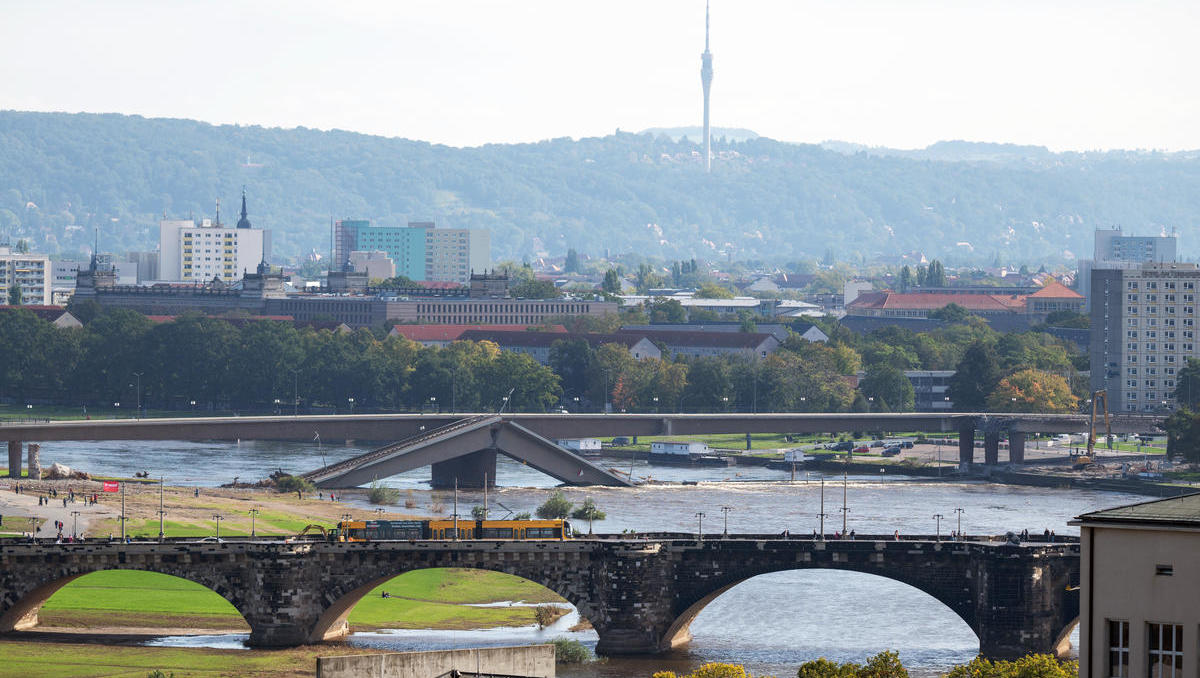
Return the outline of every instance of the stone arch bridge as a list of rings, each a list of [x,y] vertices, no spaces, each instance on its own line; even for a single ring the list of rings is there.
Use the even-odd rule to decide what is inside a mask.
[[[881,537],[831,541],[754,535],[706,536],[666,534],[635,537],[616,536],[560,541],[441,541],[342,543],[269,541],[132,543],[21,544],[0,546],[0,633],[34,627],[41,604],[67,583],[90,572],[113,569],[150,570],[203,584],[232,603],[251,626],[250,643],[257,646],[288,646],[336,638],[347,634],[347,617],[356,602],[378,585],[399,574],[421,568],[460,567],[506,572],[544,585],[575,605],[600,635],[597,651],[603,654],[655,653],[688,642],[690,623],[709,601],[742,581],[761,574],[793,569],[826,568],[864,572],[897,580],[924,591],[947,606],[976,632],[983,655],[998,659],[1059,650],[1078,616],[1079,544],[1073,543],[1010,545],[999,539],[955,542],[920,536],[899,541]]]

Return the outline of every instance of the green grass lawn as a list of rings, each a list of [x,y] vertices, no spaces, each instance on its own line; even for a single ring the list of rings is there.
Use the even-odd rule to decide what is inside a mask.
[[[281,678],[285,676],[315,676],[315,657],[339,654],[361,654],[361,649],[318,646],[273,651],[259,650],[223,650],[199,648],[169,648],[2,640],[0,644],[0,678],[83,678],[102,677],[143,678],[156,669],[179,678],[191,677],[244,676],[255,678]]]
[[[475,608],[464,604],[521,601],[532,603],[563,602],[556,594],[533,582],[501,573],[462,569],[425,569],[403,574],[374,589],[354,609],[348,619],[353,628],[425,628],[466,629],[533,624],[533,609],[528,607]],[[245,629],[245,622],[233,606],[211,590],[190,581],[151,572],[124,570],[97,572],[75,580],[53,595],[42,609],[39,620],[46,626],[77,628],[104,626],[176,627],[210,629]],[[386,590],[392,597],[384,599],[380,594]]]

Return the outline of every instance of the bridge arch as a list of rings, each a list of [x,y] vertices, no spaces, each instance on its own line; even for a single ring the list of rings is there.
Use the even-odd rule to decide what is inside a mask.
[[[594,624],[596,612],[589,596],[579,594],[579,585],[559,576],[541,576],[537,568],[490,566],[466,563],[432,563],[422,566],[397,569],[383,568],[379,571],[366,573],[363,577],[327,588],[322,595],[323,609],[308,635],[308,642],[313,643],[344,638],[349,632],[349,617],[356,605],[377,588],[399,576],[423,570],[438,569],[458,569],[502,573],[517,577],[552,591],[574,607],[581,619],[585,619]]]
[[[910,576],[900,572],[895,573],[853,566],[844,567],[824,565],[806,566],[791,566],[759,568],[739,573],[703,594],[682,609],[667,628],[662,637],[661,650],[668,650],[687,644],[692,638],[690,630],[691,625],[705,608],[714,601],[738,586],[759,577],[784,572],[811,571],[842,572],[854,572],[892,581],[922,592],[939,603],[967,625],[978,642],[980,635],[975,618],[973,605],[961,596],[952,594],[932,581]]]
[[[164,567],[158,568],[139,565],[127,567],[90,567],[68,568],[64,571],[53,572],[29,584],[23,592],[8,598],[14,591],[6,592],[4,601],[0,601],[0,633],[28,630],[38,625],[41,610],[54,594],[73,582],[96,573],[112,571],[131,571],[152,572],[199,584],[231,604],[245,623],[250,624],[246,603],[242,597],[242,591],[225,577],[217,575],[210,576],[199,570],[175,567]]]

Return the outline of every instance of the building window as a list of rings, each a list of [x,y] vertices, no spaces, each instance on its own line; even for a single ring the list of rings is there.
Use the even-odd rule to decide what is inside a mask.
[[[1149,678],[1182,678],[1183,658],[1183,625],[1148,623],[1149,638],[1148,646]]]
[[[1129,622],[1120,620],[1107,620],[1109,641],[1109,678],[1128,678],[1129,674]]]

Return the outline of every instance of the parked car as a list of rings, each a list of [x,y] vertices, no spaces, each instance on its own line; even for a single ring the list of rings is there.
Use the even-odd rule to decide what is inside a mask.
[[[621,436],[617,436],[612,439],[612,445],[617,446],[627,446],[631,444],[631,441],[629,437]]]
[[[900,455],[903,448],[899,445],[894,445],[883,450],[882,455],[886,457],[890,457]]]
[[[853,442],[847,441],[843,441],[841,442],[833,443],[827,446],[827,449],[834,451],[850,451],[854,449],[855,445]]]
[[[885,445],[884,441],[880,440],[877,440],[870,443],[870,447],[884,447]]]
[[[904,449],[911,449],[914,447],[914,443],[911,441],[904,441],[900,443],[900,447]]]
[[[870,447],[866,445],[860,445],[852,450],[853,453],[866,453],[870,452]]]

